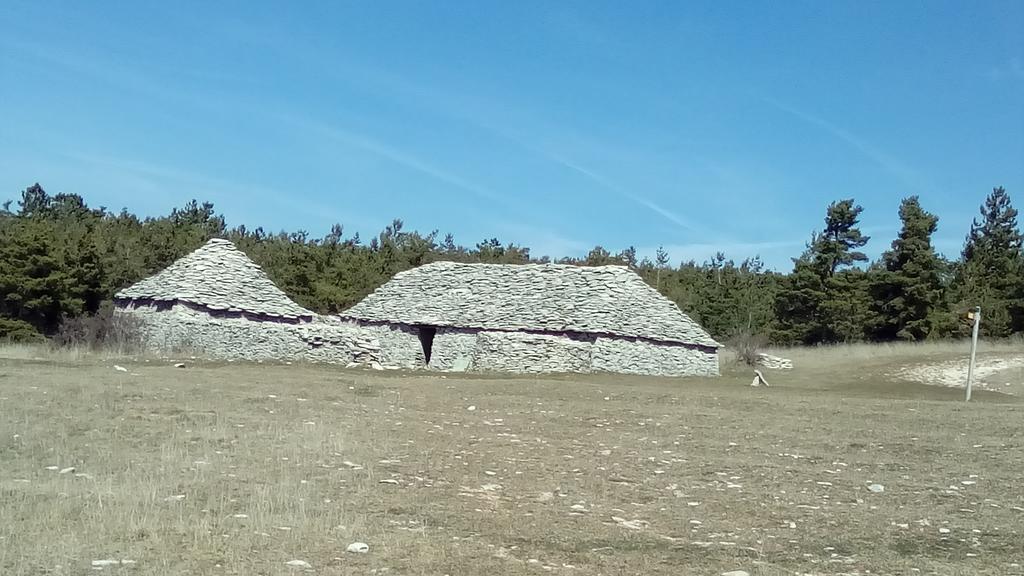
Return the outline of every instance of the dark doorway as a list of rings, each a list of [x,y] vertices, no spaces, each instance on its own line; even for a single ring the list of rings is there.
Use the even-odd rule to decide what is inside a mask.
[[[418,329],[418,334],[425,360],[425,365],[429,365],[431,357],[433,341],[436,334],[436,327],[430,326],[420,326]]]

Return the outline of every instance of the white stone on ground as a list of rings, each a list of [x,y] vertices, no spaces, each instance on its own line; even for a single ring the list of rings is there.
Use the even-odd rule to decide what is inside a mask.
[[[631,520],[626,520],[616,516],[612,516],[612,520],[618,525],[631,530],[645,530],[650,524],[646,521],[637,519]]]
[[[311,566],[308,562],[301,560],[291,560],[285,563],[287,566],[299,568],[311,568]]]
[[[366,553],[370,550],[368,544],[361,542],[355,542],[347,546],[346,551],[350,553]]]
[[[95,568],[101,569],[104,567],[110,566],[125,565],[131,565],[135,564],[135,560],[130,560],[124,559],[120,560],[114,559],[105,559],[103,560],[92,560],[91,565]]]

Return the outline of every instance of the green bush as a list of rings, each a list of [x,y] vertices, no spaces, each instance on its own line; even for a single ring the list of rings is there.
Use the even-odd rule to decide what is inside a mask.
[[[14,342],[18,343],[29,342],[41,342],[46,339],[29,323],[19,320],[0,318],[0,342]]]

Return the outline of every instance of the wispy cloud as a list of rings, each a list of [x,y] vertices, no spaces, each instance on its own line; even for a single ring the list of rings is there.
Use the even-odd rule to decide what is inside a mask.
[[[771,98],[764,97],[765,102],[787,113],[824,130],[857,150],[888,172],[899,179],[901,183],[917,191],[921,191],[927,187],[925,180],[920,173],[893,155],[875,146],[847,130],[822,118],[783,103]]]
[[[536,148],[532,148],[550,160],[579,174],[607,189],[648,209],[680,227],[692,232],[699,232],[700,228],[692,222],[682,217],[676,213],[658,204],[652,200],[634,193],[615,183],[608,178],[587,167],[585,167],[558,154]]]
[[[68,158],[115,175],[126,189],[134,194],[158,195],[178,205],[192,198],[211,200],[220,203],[230,203],[235,211],[242,211],[246,205],[276,206],[299,212],[318,221],[334,223],[335,210],[328,206],[312,202],[307,197],[301,202],[294,202],[288,193],[265,187],[218,177],[180,168],[112,155],[85,154],[73,151],[63,154]]]
[[[517,144],[522,148],[540,157],[570,170],[607,190],[644,207],[659,215],[670,222],[690,232],[701,233],[702,229],[693,222],[668,209],[648,198],[635,193],[616,183],[602,174],[542,145],[528,141],[524,138],[513,134],[511,130],[498,126],[491,122],[468,119],[476,125]]]
[[[532,133],[548,134],[566,131],[538,120],[534,116],[508,103],[497,106],[493,101],[474,98],[467,94],[419,84],[408,77],[392,74],[384,70],[354,66],[345,68],[370,84],[382,87],[380,94],[394,98],[397,93],[418,106],[425,106],[433,112],[464,122],[501,139],[514,144],[526,151],[570,170],[607,190],[644,207],[674,224],[691,232],[704,232],[695,223],[649,198],[636,193],[589,168],[569,159],[565,155],[537,142],[538,138],[523,137],[523,126],[528,125]],[[491,199],[504,199],[501,195],[482,186],[468,182],[464,179],[395,148],[362,136],[332,127],[306,125],[311,129],[319,129],[349,144],[377,154],[463,189]],[[300,50],[308,58],[314,57]]]
[[[457,189],[470,193],[498,204],[506,205],[511,204],[504,195],[487,187],[472,182],[446,169],[440,167],[401,149],[361,134],[326,124],[293,117],[282,117],[282,121],[300,129],[316,133],[335,141],[371,153],[403,167],[423,174]]]
[[[134,65],[118,55],[103,54],[93,50],[71,50],[40,43],[5,38],[0,40],[0,48],[19,55],[15,61],[20,66],[33,68],[58,70],[63,74],[68,72],[85,76],[123,91],[137,93],[153,99],[168,100],[184,103],[197,108],[214,109],[218,107],[217,100],[210,98],[209,91],[203,88],[195,89],[187,87],[167,69],[157,70],[151,64],[146,66]],[[195,71],[188,71],[191,75],[197,75]]]

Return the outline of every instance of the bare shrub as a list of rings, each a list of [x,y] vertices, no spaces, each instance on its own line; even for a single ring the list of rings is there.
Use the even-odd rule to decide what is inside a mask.
[[[762,349],[767,345],[767,339],[764,335],[744,331],[737,335],[730,341],[738,362],[751,366],[757,366]]]
[[[106,302],[96,314],[72,318],[64,318],[52,340],[53,345],[59,347],[77,347],[121,353],[132,353],[140,350],[142,341],[139,321],[129,316],[117,314],[112,304]]]

